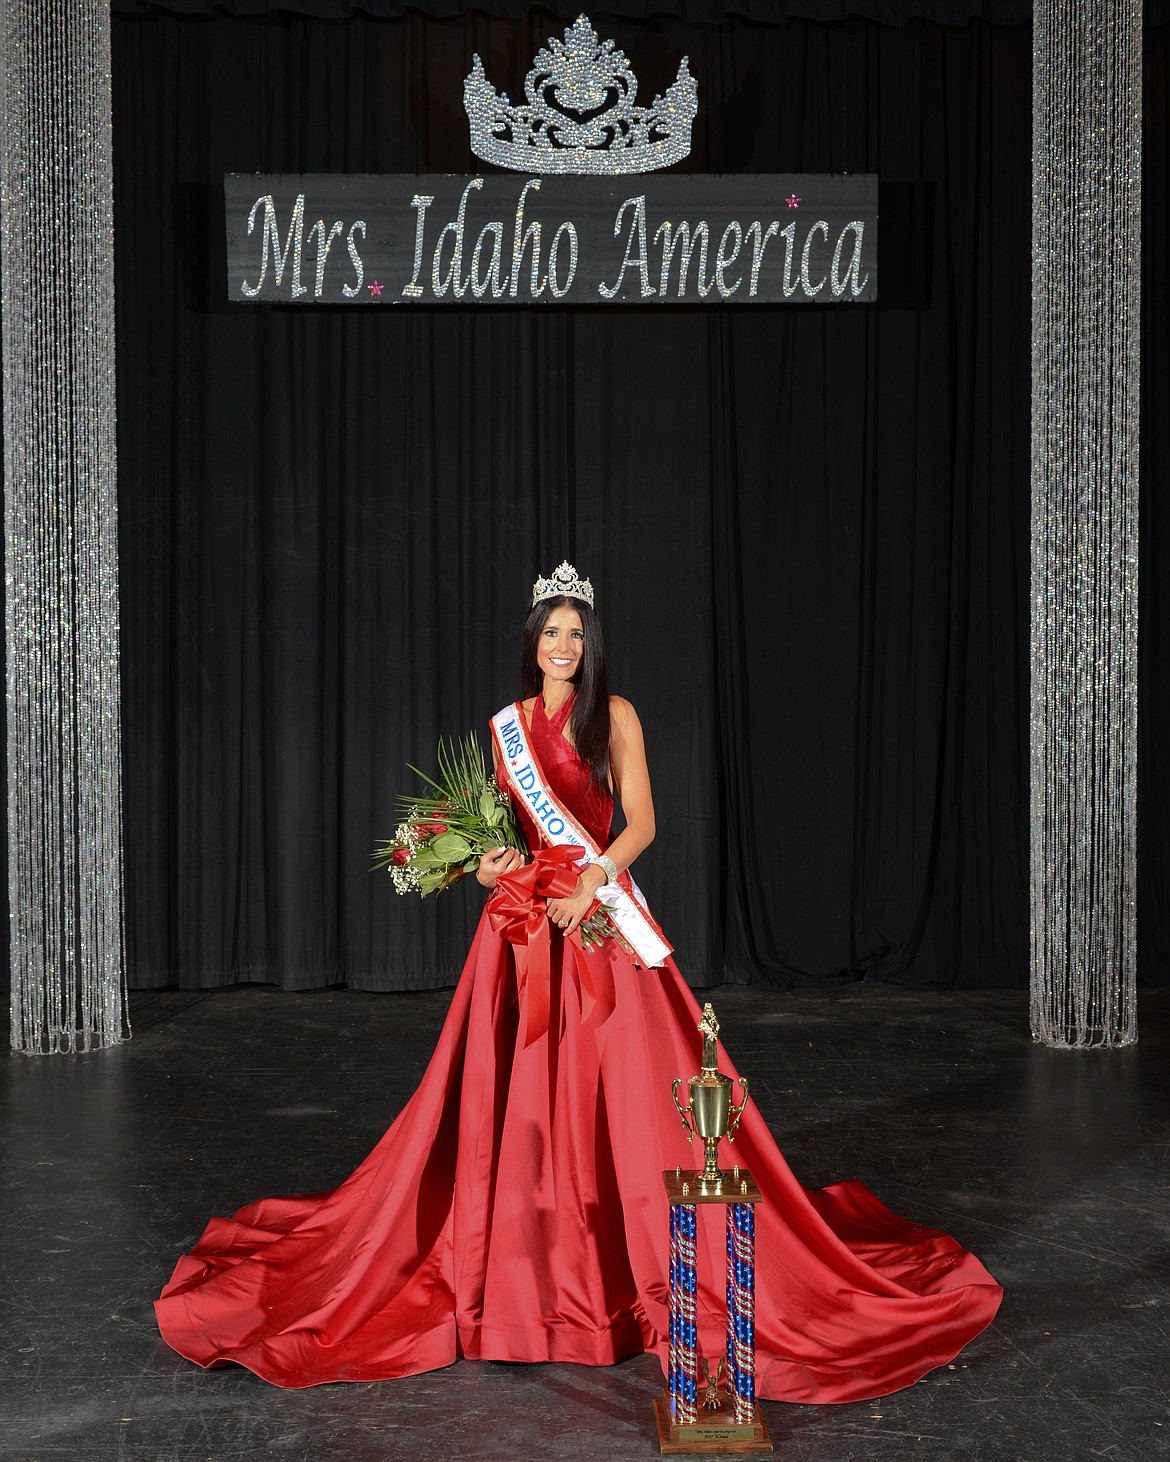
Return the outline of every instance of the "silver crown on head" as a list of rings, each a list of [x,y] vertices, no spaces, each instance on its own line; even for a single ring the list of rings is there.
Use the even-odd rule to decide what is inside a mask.
[[[594,604],[594,589],[588,578],[578,578],[576,568],[565,559],[553,572],[549,578],[538,577],[534,584],[532,604],[534,605],[544,600],[560,596],[568,596],[584,601],[592,608]]]
[[[611,40],[601,41],[583,14],[566,30],[563,42],[554,37],[537,54],[525,81],[526,104],[514,105],[489,84],[478,54],[473,56],[473,70],[464,82],[464,106],[469,120],[471,149],[478,157],[498,166],[529,173],[612,175],[646,172],[675,163],[690,152],[692,123],[697,113],[697,87],[684,56],[674,83],[647,108],[635,106],[637,80],[624,53]]]

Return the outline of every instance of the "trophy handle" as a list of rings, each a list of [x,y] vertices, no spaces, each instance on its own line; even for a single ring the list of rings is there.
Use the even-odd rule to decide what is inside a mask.
[[[733,1107],[727,1133],[728,1142],[733,1142],[735,1134],[741,1119],[749,1097],[749,1085],[747,1079],[740,1077],[739,1083],[743,1090],[742,1100],[738,1108]]]
[[[689,1105],[685,1108],[678,1102],[677,1089],[683,1082],[683,1078],[675,1078],[672,1085],[672,1097],[681,1118],[684,1130],[692,1141],[696,1134],[692,1122],[688,1120],[688,1114],[691,1110]]]

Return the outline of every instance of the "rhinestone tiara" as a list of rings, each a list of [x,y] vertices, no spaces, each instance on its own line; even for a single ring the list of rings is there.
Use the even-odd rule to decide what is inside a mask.
[[[553,572],[549,578],[538,577],[534,584],[532,604],[534,605],[544,600],[560,596],[572,597],[583,601],[594,608],[594,589],[589,579],[578,579],[576,568],[565,559]]]
[[[473,70],[464,82],[464,103],[469,122],[471,147],[476,156],[497,166],[530,173],[612,175],[646,172],[675,163],[690,153],[692,124],[697,112],[697,87],[684,56],[674,83],[648,107],[634,106],[638,82],[624,53],[610,40],[602,42],[583,14],[565,30],[564,42],[554,37],[538,51],[525,81],[526,103],[514,105],[488,82],[478,53],[473,56]]]

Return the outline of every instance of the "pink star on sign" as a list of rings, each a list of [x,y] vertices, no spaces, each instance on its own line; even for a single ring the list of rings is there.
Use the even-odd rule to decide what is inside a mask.
[[[786,200],[788,208],[791,210],[798,209],[802,200],[793,192]]]
[[[368,286],[370,292],[372,296],[381,296],[384,287],[376,280]]]

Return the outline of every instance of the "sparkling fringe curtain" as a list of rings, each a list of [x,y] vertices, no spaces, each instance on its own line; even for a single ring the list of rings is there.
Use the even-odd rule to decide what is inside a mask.
[[[1033,12],[1032,608],[1031,657],[1031,1025],[1036,1039],[1061,1047],[1124,1045],[1136,1040],[1136,830],[1138,485],[1142,15],[1140,0],[1037,0]]]
[[[2,0],[0,74],[3,108],[2,243],[6,600],[8,833],[12,971],[12,1047],[27,1053],[87,1050],[118,1043],[127,1033],[123,935],[115,414],[110,35],[108,0]]]

